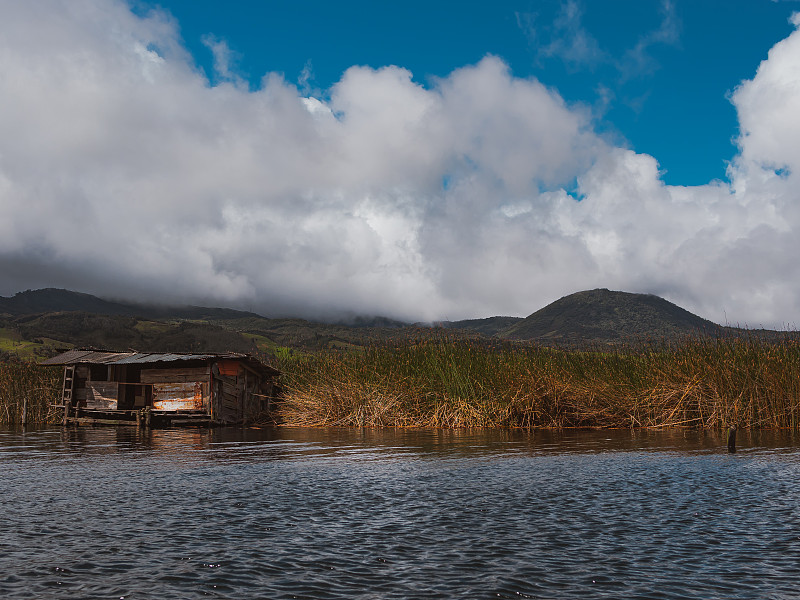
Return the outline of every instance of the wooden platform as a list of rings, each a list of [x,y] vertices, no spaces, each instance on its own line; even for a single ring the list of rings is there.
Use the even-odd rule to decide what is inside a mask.
[[[78,408],[77,414],[69,414],[64,424],[108,426],[129,426],[136,427],[148,426],[143,412],[135,410],[110,410]],[[214,425],[209,415],[203,411],[197,410],[163,411],[151,410],[149,417],[149,426],[155,428],[184,426],[207,427]]]

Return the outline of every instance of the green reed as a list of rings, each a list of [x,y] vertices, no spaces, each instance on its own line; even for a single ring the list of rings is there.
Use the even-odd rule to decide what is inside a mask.
[[[744,427],[798,427],[800,395],[800,345],[795,338],[772,342],[754,338],[689,339],[674,346],[653,345],[635,348],[572,350],[505,344],[491,344],[435,331],[405,342],[375,345],[361,350],[327,351],[281,361],[287,395],[278,412],[284,423],[296,425],[421,426],[456,427],[487,426],[516,427],[676,427],[720,428],[734,423]]]
[[[26,409],[27,425],[45,424],[56,422],[61,416],[53,406],[60,398],[62,379],[62,369],[55,367],[43,367],[31,362],[0,362],[0,425],[21,425],[23,418],[23,409]]]

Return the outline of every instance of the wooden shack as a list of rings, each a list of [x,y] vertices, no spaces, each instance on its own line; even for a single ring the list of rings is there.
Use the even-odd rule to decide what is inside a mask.
[[[249,355],[236,353],[216,354],[113,352],[91,350],[70,350],[41,363],[45,365],[64,365],[64,373],[61,403],[64,411],[64,423],[83,424],[146,424],[154,426],[191,425],[222,425],[242,423],[269,409],[276,387],[276,379],[280,372]]]

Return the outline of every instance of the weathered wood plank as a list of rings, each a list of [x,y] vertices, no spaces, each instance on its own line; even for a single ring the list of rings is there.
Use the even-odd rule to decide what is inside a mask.
[[[209,367],[198,367],[196,368],[155,369],[142,369],[139,380],[143,383],[185,383],[206,380],[210,373]]]
[[[185,383],[153,383],[153,401],[152,405],[154,410],[182,410],[189,409],[202,410],[204,407],[204,384],[199,381]]]
[[[113,410],[117,409],[118,399],[118,386],[117,382],[93,382],[88,383],[86,403],[86,408],[103,409],[109,409]]]
[[[100,419],[88,417],[68,417],[68,423],[83,425],[102,425],[125,426],[135,426],[137,422],[129,420]]]
[[[216,364],[220,374],[230,376],[237,376],[241,369],[241,367],[238,361],[228,360],[219,360]]]

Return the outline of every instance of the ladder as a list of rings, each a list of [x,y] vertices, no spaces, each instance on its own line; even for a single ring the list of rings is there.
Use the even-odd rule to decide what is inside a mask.
[[[75,367],[72,365],[67,365],[64,370],[64,377],[62,397],[62,406],[70,406],[72,403],[72,399],[74,387],[74,383]]]

